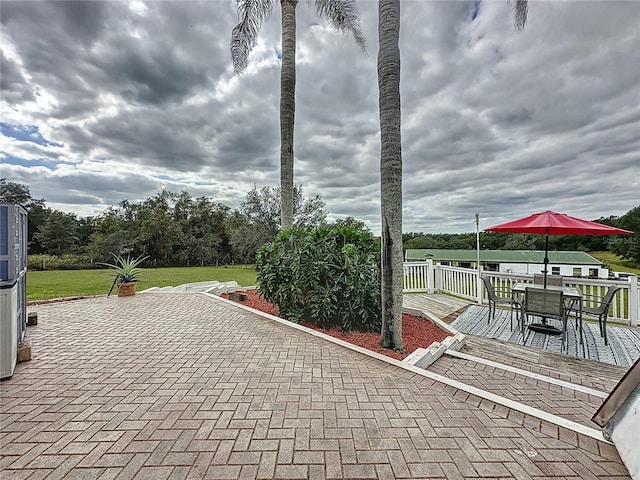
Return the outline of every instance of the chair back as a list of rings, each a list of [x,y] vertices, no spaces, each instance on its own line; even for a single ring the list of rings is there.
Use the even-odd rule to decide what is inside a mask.
[[[608,309],[613,300],[614,297],[617,292],[623,288],[613,285],[608,288],[606,294],[602,298],[600,305],[597,308],[598,313],[603,312]]]
[[[494,300],[497,296],[495,292],[495,289],[491,283],[490,279],[486,276],[481,277],[487,291],[487,294],[490,299]]]
[[[528,314],[562,319],[564,316],[564,300],[562,291],[554,291],[535,288],[526,288],[525,293],[525,308]]]
[[[563,277],[559,275],[549,275],[547,278],[547,286],[557,286],[562,287],[563,285]]]
[[[621,287],[615,286],[610,286],[602,300],[602,303],[606,303],[608,305],[612,302],[613,298],[618,291],[623,289]]]
[[[556,286],[563,287],[563,277],[559,275],[547,275],[547,281],[546,286]],[[533,283],[537,285],[544,285],[544,274],[534,274]]]

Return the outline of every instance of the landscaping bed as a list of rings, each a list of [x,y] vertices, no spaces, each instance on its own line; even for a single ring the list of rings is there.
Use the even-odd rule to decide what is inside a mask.
[[[418,348],[426,348],[434,342],[440,342],[450,335],[425,318],[407,314],[403,314],[402,334],[406,353],[397,352],[380,346],[380,333],[347,332],[337,328],[323,329],[309,322],[300,323],[304,326],[326,334],[339,339],[396,359],[401,360]],[[272,315],[278,316],[279,311],[277,306],[266,301],[254,290],[247,290],[247,299],[239,303]],[[228,298],[226,293],[221,297]]]

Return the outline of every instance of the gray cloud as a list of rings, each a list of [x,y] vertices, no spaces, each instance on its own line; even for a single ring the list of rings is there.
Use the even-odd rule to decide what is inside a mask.
[[[589,218],[622,214],[638,204],[640,161],[640,31],[640,2],[530,2],[529,21],[523,33],[514,32],[509,2],[403,2],[401,11],[403,190],[405,231],[453,232],[474,230],[473,214],[480,211],[482,227],[547,208]],[[230,31],[237,22],[234,0],[194,2],[2,2],[2,100],[3,122],[36,126],[52,144],[43,146],[0,136],[0,152],[23,161],[2,164],[3,176],[28,184],[36,197],[44,197],[51,206],[87,215],[123,199],[140,200],[163,188],[207,196],[236,208],[252,186],[276,185],[279,180],[279,5],[264,26],[244,75],[233,77],[229,49]],[[333,216],[353,215],[368,222],[375,232],[379,227],[379,126],[377,76],[377,2],[360,1],[362,27],[369,45],[365,56],[350,37],[331,31],[304,1],[297,6],[298,36],[295,149],[295,179],[309,195],[321,194]]]
[[[35,93],[33,87],[27,83],[18,65],[13,61],[6,57],[4,51],[0,50],[0,88],[3,100],[13,105],[17,105],[27,101],[35,100]]]

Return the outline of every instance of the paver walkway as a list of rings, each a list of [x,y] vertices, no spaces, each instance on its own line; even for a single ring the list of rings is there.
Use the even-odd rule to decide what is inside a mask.
[[[603,397],[570,388],[563,387],[554,383],[484,364],[478,361],[444,355],[428,368],[428,370],[499,395],[504,397],[592,428],[596,427],[591,419],[603,402]]]
[[[512,479],[573,478],[630,478],[614,447],[552,426],[449,387],[395,365],[373,358],[202,294],[148,294],[125,298],[102,298],[38,306],[39,325],[28,329],[34,360],[19,365],[12,379],[0,384],[0,478],[120,478],[124,479],[235,478],[507,478]]]
[[[569,356],[489,338],[467,335],[462,351],[471,355],[529,371],[535,373],[569,382],[602,391],[611,392],[627,371],[628,368],[613,365]]]

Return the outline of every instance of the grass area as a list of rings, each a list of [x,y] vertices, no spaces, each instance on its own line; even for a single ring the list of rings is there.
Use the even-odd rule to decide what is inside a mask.
[[[107,268],[97,270],[69,270],[27,271],[27,300],[43,300],[55,298],[75,296],[107,294],[113,282],[113,272]],[[251,286],[256,284],[256,272],[253,266],[236,266],[234,267],[182,267],[143,269],[138,290],[142,290],[151,287],[175,286],[183,284],[204,281],[235,281],[242,286]]]
[[[589,254],[606,264],[611,271],[634,273],[640,276],[640,264],[634,262],[630,260],[623,259],[609,251],[600,251],[596,252],[589,252]]]

